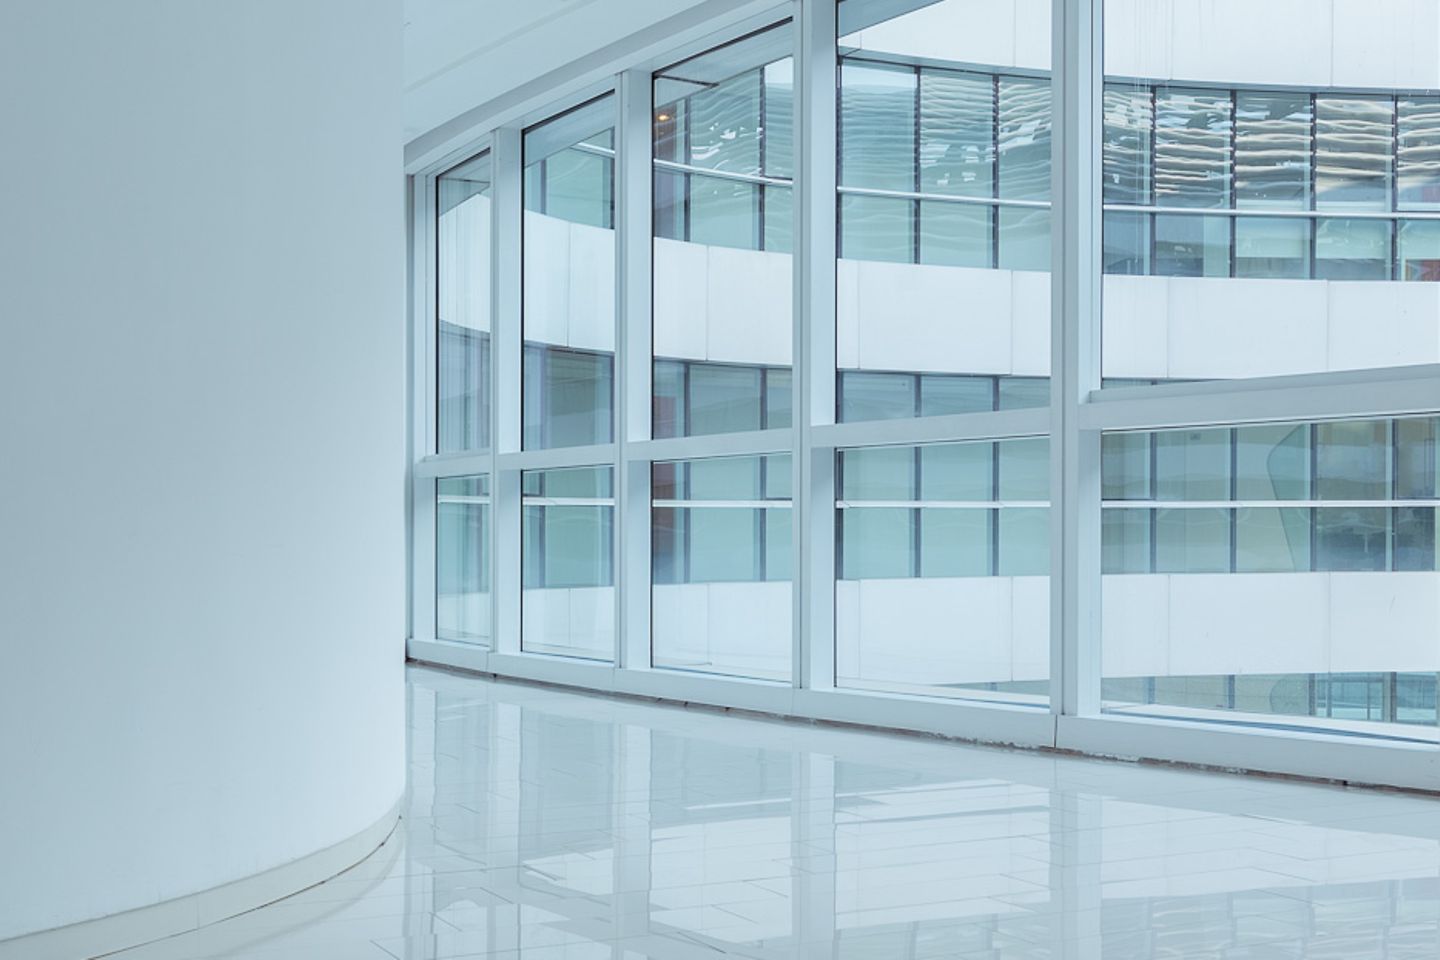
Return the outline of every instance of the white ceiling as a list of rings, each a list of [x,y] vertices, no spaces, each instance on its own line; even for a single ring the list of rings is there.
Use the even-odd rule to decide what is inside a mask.
[[[653,23],[696,5],[702,0],[405,0],[405,80],[404,103],[405,139],[409,141],[473,107],[590,52],[613,43]]]

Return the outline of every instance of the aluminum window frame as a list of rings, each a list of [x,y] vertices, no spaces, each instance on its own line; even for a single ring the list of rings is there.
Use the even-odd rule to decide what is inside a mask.
[[[407,346],[409,657],[483,673],[808,719],[928,732],[962,739],[1440,791],[1440,747],[1343,735],[1102,713],[1100,709],[1100,437],[1106,431],[1433,414],[1440,406],[1440,364],[1225,381],[1100,388],[1101,152],[1103,141],[1103,0],[1052,0],[1051,399],[1049,406],[890,421],[835,422],[836,5],[832,0],[705,4],[470,111],[407,146],[409,288]],[[796,42],[792,427],[651,440],[652,72],[788,18]],[[835,687],[835,461],[838,448],[1035,437],[1051,437],[1051,695],[1048,709]],[[527,452],[520,447],[520,137],[522,129],[606,92],[617,105],[615,442]],[[685,673],[651,666],[650,472],[654,462],[775,453],[792,454],[794,626],[790,683]],[[525,470],[600,465],[615,468],[615,650],[612,664],[520,652],[520,475]],[[435,180],[443,171],[486,149],[493,161],[490,450],[435,456]],[[487,473],[491,487],[492,647],[435,639],[435,498],[437,478]]]

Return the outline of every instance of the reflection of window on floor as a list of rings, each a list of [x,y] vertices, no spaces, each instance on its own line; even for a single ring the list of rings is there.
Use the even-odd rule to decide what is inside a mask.
[[[1101,697],[1110,704],[1149,705],[1204,710],[1224,710],[1301,718],[1307,717],[1434,726],[1440,719],[1437,710],[1437,674],[1422,673],[1373,672],[1333,674],[1232,675],[1105,678]]]

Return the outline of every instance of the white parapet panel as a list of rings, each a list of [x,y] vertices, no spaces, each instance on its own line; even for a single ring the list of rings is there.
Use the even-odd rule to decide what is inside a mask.
[[[654,350],[657,357],[768,366],[789,366],[792,352],[793,260],[789,254],[708,245],[656,238],[653,249],[654,275]]]
[[[653,586],[653,635],[656,663],[660,665],[768,678],[787,677],[790,671],[792,615],[792,586],[789,581],[659,584]]]
[[[614,589],[610,587],[579,587],[572,588],[524,589],[522,595],[523,649],[527,652],[555,653],[609,660],[613,657],[615,613]]]
[[[793,343],[791,318],[793,309],[793,260],[790,254],[715,246],[707,247],[707,359],[722,362],[790,366]]]
[[[438,267],[441,281],[438,285],[438,317],[446,322],[471,329],[487,332],[491,329],[491,272],[490,268],[491,242],[490,224],[491,198],[477,195],[452,208],[438,218]]]
[[[610,230],[526,211],[525,221],[523,305],[526,341],[593,351],[613,352],[615,341],[615,233]]]
[[[1440,574],[1433,572],[1335,572],[1315,573],[1105,575],[1102,670],[1106,677],[1236,675],[1350,672],[1434,672],[1440,669],[1440,641],[1435,624],[1440,621]]]
[[[1175,379],[1217,379],[1284,375],[1440,362],[1440,285],[1396,282],[1117,276],[1104,278],[1104,372],[1107,377]]]
[[[840,580],[836,585],[837,675],[844,679],[911,685],[927,685],[1042,680],[1048,676],[1048,579],[1043,577],[975,577],[951,578]]]
[[[1342,282],[1329,282],[1328,370],[1381,367],[1440,362],[1440,283]]]
[[[1325,281],[1266,279],[1170,278],[1168,305],[1168,352],[1165,376],[1184,379],[1239,378],[1314,372],[1327,369],[1328,298]]]

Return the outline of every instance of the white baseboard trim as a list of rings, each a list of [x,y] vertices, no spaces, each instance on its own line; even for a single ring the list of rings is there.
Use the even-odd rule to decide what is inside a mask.
[[[200,929],[292,895],[331,878],[367,858],[393,833],[399,818],[401,799],[381,819],[358,833],[331,846],[269,870],[210,889],[115,914],[0,941],[0,960],[88,960]]]

